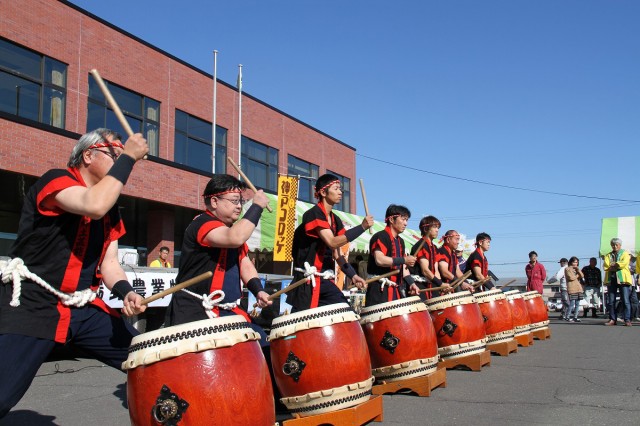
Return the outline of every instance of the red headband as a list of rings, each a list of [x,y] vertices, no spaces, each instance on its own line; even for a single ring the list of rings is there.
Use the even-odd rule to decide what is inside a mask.
[[[338,180],[335,180],[330,182],[321,188],[316,191],[314,195],[315,195],[315,198],[319,199],[320,197],[320,192],[321,192],[329,187],[334,184],[340,184],[342,183]]]
[[[108,141],[104,140],[106,141],[99,142],[92,145],[87,148],[88,149],[93,149],[105,147],[110,147],[124,149],[124,145],[119,141],[115,140],[116,141]]]
[[[211,198],[230,193],[235,193],[242,194],[242,191],[239,189],[234,189],[230,190],[208,195],[206,194],[201,195],[205,198]]]
[[[400,214],[395,214],[397,215],[393,215],[385,218],[385,222],[389,221],[389,223],[391,219],[401,216]]]

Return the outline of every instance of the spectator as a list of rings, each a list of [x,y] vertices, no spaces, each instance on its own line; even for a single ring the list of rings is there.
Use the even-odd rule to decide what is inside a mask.
[[[567,321],[569,320],[569,297],[567,289],[567,283],[565,274],[565,270],[568,264],[568,260],[565,258],[561,258],[559,262],[560,264],[560,268],[554,277],[550,278],[547,282],[551,284],[557,282],[559,283],[562,303],[562,307],[561,318]]]
[[[162,246],[159,250],[159,258],[150,263],[150,267],[165,268],[171,268],[171,263],[167,260],[169,255],[170,250],[167,246]]]
[[[529,253],[529,262],[525,268],[525,272],[527,276],[527,291],[536,291],[541,294],[543,293],[543,284],[546,279],[546,271],[543,265],[537,261],[537,254],[534,250]]]
[[[616,324],[616,311],[615,307],[616,297],[619,288],[621,295],[621,300],[624,305],[624,316],[625,326],[631,326],[630,315],[630,302],[629,298],[631,283],[631,275],[629,271],[630,254],[621,248],[622,240],[618,238],[613,238],[610,243],[613,250],[604,257],[605,278],[604,283],[608,288],[608,295],[607,306],[610,320],[604,325],[611,326]]]
[[[574,256],[570,258],[568,266],[565,267],[564,272],[565,274],[567,291],[569,296],[569,308],[567,314],[570,322],[581,322],[578,317],[580,304],[583,294],[583,289],[580,280],[584,278],[583,272],[579,269],[579,261],[577,257]]]
[[[591,257],[589,263],[589,265],[582,268],[582,272],[584,276],[585,288],[585,299],[587,303],[587,306],[591,306],[593,319],[598,317],[596,311],[601,303],[601,295],[602,277],[601,270],[596,267],[597,261],[596,257]],[[585,307],[583,316],[586,317],[588,312],[589,307]]]

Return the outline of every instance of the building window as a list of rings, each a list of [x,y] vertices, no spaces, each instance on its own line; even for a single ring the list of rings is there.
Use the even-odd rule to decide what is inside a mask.
[[[338,177],[341,182],[342,194],[342,198],[341,202],[334,206],[335,209],[346,212],[350,212],[350,200],[351,192],[350,183],[350,179],[346,177],[342,176],[337,173],[327,170],[327,173],[332,174]]]
[[[315,203],[314,193],[315,189],[315,183],[319,175],[319,168],[318,166],[289,155],[288,158],[288,174],[293,175],[300,176],[299,185],[299,191],[298,198],[299,200],[311,203]]]
[[[175,122],[175,142],[174,161],[178,163],[186,165],[208,172],[212,172],[212,123],[203,120],[176,109]],[[228,130],[216,125],[216,130],[215,169],[216,173],[226,173],[227,131]]]
[[[277,192],[278,160],[278,150],[250,139],[242,135],[241,160],[241,169],[256,187],[275,193]]]
[[[21,47],[6,40],[0,38],[0,110],[15,115],[59,128],[64,128],[66,103],[66,87],[67,65],[51,58]]]
[[[128,90],[109,82],[104,81],[124,115],[131,128],[134,132],[143,134],[149,144],[149,155],[158,156],[159,148],[159,114],[160,102]],[[104,127],[119,132],[126,140],[127,134],[107,102],[102,92],[93,77],[89,74],[89,91],[87,121],[87,130],[91,130]]]

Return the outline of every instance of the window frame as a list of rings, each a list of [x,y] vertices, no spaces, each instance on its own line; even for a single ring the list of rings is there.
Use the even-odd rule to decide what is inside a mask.
[[[189,142],[200,143],[208,146],[210,153],[212,145],[212,133],[211,131],[212,123],[208,121],[182,110],[175,108],[174,125],[174,161],[181,164],[211,173],[214,159],[210,157],[209,168],[205,170],[189,163]],[[216,124],[216,155],[215,153],[216,164],[215,173],[226,173],[227,169],[226,158],[228,150],[228,129]],[[189,133],[190,120],[197,120],[209,126],[209,131],[205,133],[210,137],[206,139],[194,133]],[[186,137],[187,143],[186,161],[182,162],[177,160],[177,134]],[[179,114],[185,114],[187,129],[184,131],[178,123],[178,118]],[[219,143],[222,130],[224,133],[224,144]],[[219,150],[224,152],[219,154]]]
[[[299,184],[298,199],[305,202],[314,203],[316,202],[314,194],[315,192],[315,183],[319,177],[319,166],[315,164],[290,154],[288,155],[287,174],[300,177],[309,183],[308,194],[304,194],[301,190],[306,184]],[[296,162],[305,164],[309,167],[305,171],[305,175],[298,173],[298,170],[292,169],[292,158]],[[314,170],[316,175],[314,177]]]
[[[252,181],[256,187],[261,188],[266,192],[277,194],[277,186],[279,167],[279,150],[273,147],[242,135],[241,140],[242,144],[241,149],[241,159],[240,168]],[[258,163],[266,167],[265,171],[264,182],[266,182],[265,186],[260,185],[260,180],[253,181],[252,176],[256,172],[252,170],[249,170],[249,165],[253,162]],[[256,144],[260,147],[266,148],[266,160],[251,156],[248,155],[249,148],[252,144]],[[275,158],[276,162],[272,163],[269,159]]]

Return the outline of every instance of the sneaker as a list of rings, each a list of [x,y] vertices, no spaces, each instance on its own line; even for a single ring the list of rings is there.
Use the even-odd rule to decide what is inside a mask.
[[[567,322],[576,322],[577,320],[578,319],[571,318],[567,320],[569,321]]]
[[[575,322],[580,322],[582,321],[578,318],[575,318]]]
[[[603,324],[606,326],[612,326],[616,325],[616,322],[614,320],[610,320],[607,322]]]
[[[566,317],[561,318],[565,321],[569,321],[569,319],[570,318]]]
[[[628,327],[632,326],[632,323],[630,321],[625,321],[625,325],[624,323],[625,326],[630,326]]]

